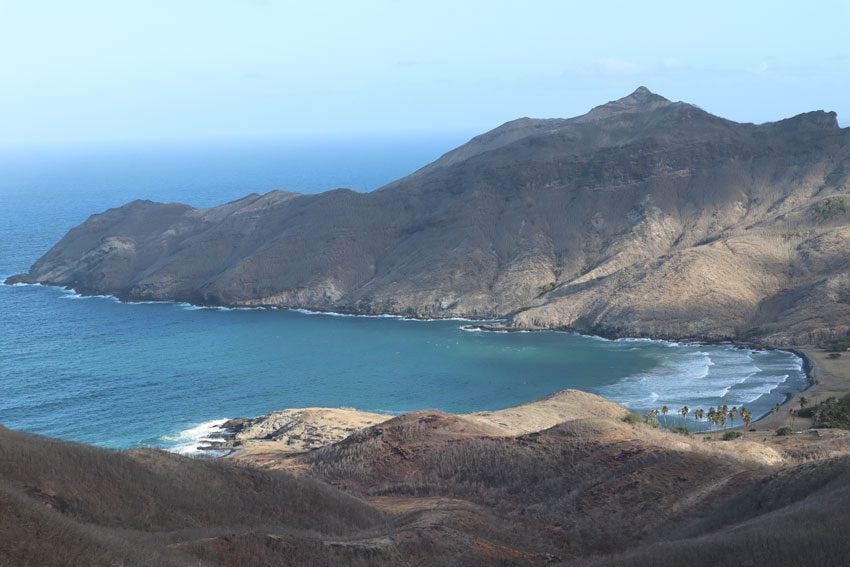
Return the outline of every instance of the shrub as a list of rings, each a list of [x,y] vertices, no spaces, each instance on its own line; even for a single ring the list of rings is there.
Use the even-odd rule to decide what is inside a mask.
[[[797,417],[810,418],[814,416],[815,408],[811,407],[806,407],[796,411],[795,413]]]
[[[551,282],[539,287],[538,290],[540,295],[547,293],[553,290],[554,290],[557,285],[557,283],[555,282]]]
[[[835,397],[831,397],[818,404],[813,411],[814,425],[818,427],[833,428],[850,429],[850,393],[839,399]]]
[[[725,441],[733,440],[742,437],[742,433],[738,431],[728,431],[723,434],[722,439]]]
[[[779,427],[776,431],[776,435],[779,436],[786,436],[790,435],[794,433],[794,431],[791,427],[787,426]]]
[[[681,434],[679,435],[689,436],[690,432],[688,428],[684,426],[675,426],[670,430],[674,433]]]
[[[623,418],[624,422],[632,425],[636,425],[643,422],[643,417],[639,413],[631,412]]]
[[[832,359],[837,359],[841,357],[841,354],[838,352],[832,352],[827,355],[827,358]]]
[[[848,211],[848,201],[846,197],[840,196],[836,196],[827,198],[819,202],[815,207],[814,213],[817,220],[820,221],[825,221],[844,214]]]
[[[834,340],[829,342],[824,345],[824,347],[827,351],[836,352],[847,351],[850,347],[850,339],[843,339],[839,340]]]

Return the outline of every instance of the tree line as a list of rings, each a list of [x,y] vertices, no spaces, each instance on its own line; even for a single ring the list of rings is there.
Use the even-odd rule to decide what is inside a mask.
[[[729,426],[735,427],[736,420],[740,418],[741,422],[748,428],[752,420],[751,410],[743,406],[739,408],[735,406],[729,407],[725,404],[716,408],[712,406],[706,411],[702,408],[691,409],[687,406],[683,406],[676,411],[686,422],[690,415],[696,422],[706,421],[711,424],[711,429],[720,428],[725,429]],[[644,421],[648,423],[659,422],[659,414],[664,426],[667,427],[667,417],[671,410],[666,404],[659,409],[652,409],[644,414]]]

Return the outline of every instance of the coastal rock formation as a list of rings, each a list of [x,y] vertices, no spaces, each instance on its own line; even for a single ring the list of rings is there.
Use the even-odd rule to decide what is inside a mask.
[[[775,344],[809,343],[846,334],[850,326],[850,131],[839,127],[835,113],[815,111],[777,122],[758,125],[727,121],[690,104],[668,100],[642,87],[631,94],[572,119],[518,119],[475,138],[413,174],[366,195],[341,188],[312,196],[277,191],[245,198],[211,209],[138,201],[96,215],[72,230],[24,274],[8,280],[66,286],[88,294],[112,294],[126,300],[176,300],[208,305],[296,307],[364,313],[389,313],[425,317],[505,317],[511,326],[526,328],[564,327],[608,335],[753,339]]]
[[[223,424],[222,428],[231,434],[222,438],[223,443],[213,443],[209,449],[239,447],[244,451],[257,446],[262,452],[273,451],[277,453],[301,452],[340,441],[360,429],[386,421],[391,416],[366,412],[345,408],[299,408],[276,411],[256,418],[241,418],[230,420]]]

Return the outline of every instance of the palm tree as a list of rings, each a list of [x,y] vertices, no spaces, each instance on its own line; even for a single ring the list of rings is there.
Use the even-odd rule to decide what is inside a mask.
[[[652,409],[647,412],[644,416],[644,422],[653,426],[657,428],[657,418],[659,411],[658,409]],[[653,421],[655,421],[654,426]]]
[[[716,419],[717,413],[714,407],[712,407],[714,406],[710,407],[707,413],[708,420],[712,425],[712,430],[716,424]]]
[[[799,404],[801,409],[805,408],[806,405],[808,405],[808,400],[806,397],[802,396],[801,396],[799,400]]]
[[[702,420],[704,416],[704,411],[702,408],[698,408],[693,412],[695,421],[702,421]]]
[[[725,431],[726,427],[728,412],[725,405],[724,405],[719,412],[718,418],[721,425]]]
[[[778,403],[773,407],[772,412],[777,414],[779,413],[781,409],[781,405]]]
[[[663,405],[661,409],[661,412],[663,416],[664,422],[665,428],[666,426],[666,415],[668,414],[669,410],[668,406],[667,405]]]
[[[741,416],[742,420],[748,429],[752,420],[752,416],[749,409],[742,406],[741,411]]]
[[[690,411],[688,406],[684,406],[680,409],[679,413],[682,415],[683,419],[687,419],[687,417]]]
[[[734,406],[729,410],[729,418],[730,416],[731,425],[734,427],[735,420],[738,415],[738,408]]]

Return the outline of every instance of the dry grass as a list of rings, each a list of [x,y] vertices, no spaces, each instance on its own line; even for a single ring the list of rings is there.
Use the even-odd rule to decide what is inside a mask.
[[[543,565],[561,561],[599,565],[650,565],[669,557],[695,565],[726,563],[741,557],[744,565],[783,565],[806,558],[827,566],[847,544],[850,495],[850,459],[830,458],[832,440],[811,438],[810,464],[791,466],[789,458],[773,462],[777,450],[749,442],[708,442],[606,417],[574,419],[540,431],[515,436],[505,435],[506,422],[423,410],[359,430],[345,440],[306,453],[278,456],[278,464],[300,468],[300,477],[242,466],[225,460],[194,460],[155,451],[114,452],[0,429],[0,564],[253,565]],[[517,419],[522,408],[513,408],[505,417]],[[569,393],[560,401],[579,398]]]
[[[585,418],[606,418],[615,420],[625,416],[628,412],[622,405],[614,403],[598,396],[577,390],[562,390],[540,400],[501,410],[472,413],[465,417],[498,428],[505,435],[513,436],[547,429],[563,422]]]
[[[816,565],[826,567],[842,567],[846,565],[850,544],[850,459],[838,459],[798,467],[781,472],[758,483],[727,502],[702,522],[692,527],[693,536],[673,541],[659,541],[613,557],[573,563],[597,567],[620,565],[640,567],[671,563],[693,566],[713,566],[722,564],[787,566]]]
[[[117,452],[71,443],[62,442],[0,428],[0,499],[3,511],[0,521],[0,564],[109,564],[113,563],[142,564],[186,563],[188,555],[168,549],[165,544],[204,540],[230,533],[270,533],[295,534],[318,541],[327,536],[346,537],[385,526],[384,516],[367,504],[314,480],[242,467],[222,460],[195,460],[156,451]]]

